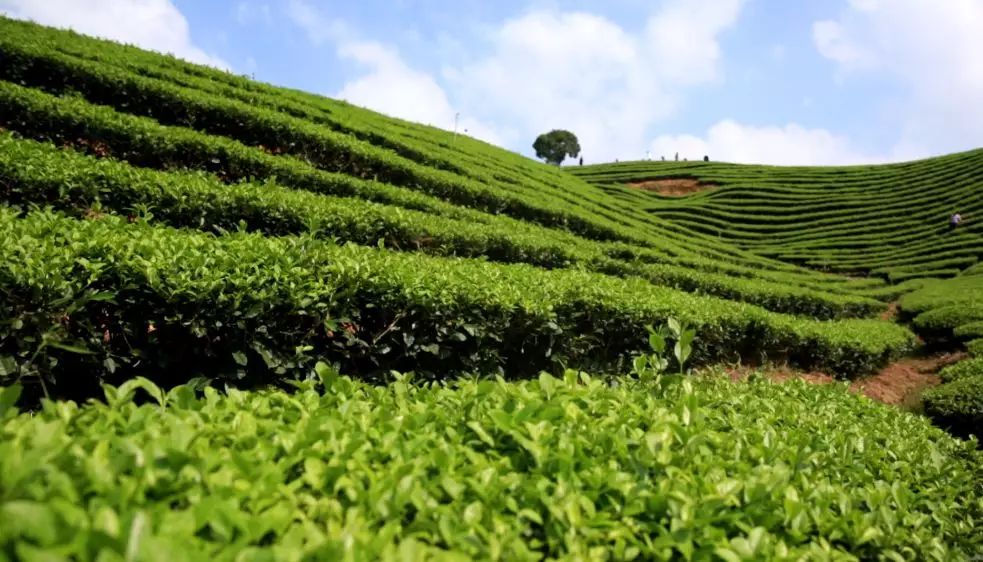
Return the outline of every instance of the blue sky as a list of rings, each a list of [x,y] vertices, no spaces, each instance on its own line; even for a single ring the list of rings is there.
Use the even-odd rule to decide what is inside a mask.
[[[129,42],[256,77],[260,80],[342,98],[383,112],[449,129],[459,113],[461,130],[530,156],[534,136],[552,128],[566,128],[579,135],[586,162],[671,156],[783,164],[832,164],[904,160],[983,146],[983,0],[627,0],[591,1],[367,0],[351,2],[317,0],[0,0],[0,11],[18,17]]]

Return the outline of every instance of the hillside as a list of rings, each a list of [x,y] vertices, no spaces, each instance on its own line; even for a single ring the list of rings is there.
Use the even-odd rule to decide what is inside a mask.
[[[370,558],[641,559],[962,558],[982,544],[979,451],[919,418],[834,388],[758,381],[735,385],[712,375],[720,365],[785,364],[846,380],[861,378],[927,344],[949,349],[982,334],[983,308],[976,308],[979,232],[974,222],[983,151],[891,166],[793,169],[694,163],[634,163],[561,170],[470,138],[115,43],[0,17],[0,515],[18,523],[0,531],[0,561],[51,555],[77,559],[320,559],[371,553]],[[936,423],[961,436],[977,432],[980,375],[973,360],[957,364],[925,404]],[[711,190],[673,200],[626,187],[626,182],[681,176],[713,182]],[[948,208],[958,203],[968,224],[945,233]],[[887,314],[901,300],[900,322]],[[679,377],[692,367],[712,374]]]
[[[969,152],[901,164],[840,167],[785,167],[742,165],[711,162],[642,162],[570,168],[571,172],[622,200],[635,202],[639,209],[673,225],[706,234],[759,255],[830,271],[877,276],[896,283],[911,279],[953,276],[977,262],[983,253],[983,221],[978,220],[983,207],[983,148]],[[708,186],[690,197],[670,198],[626,188],[625,184],[676,177],[693,179]],[[968,219],[961,228],[949,233],[948,217],[957,212]]]
[[[983,207],[983,148],[968,152],[900,164],[839,167],[784,167],[705,162],[631,162],[568,168],[569,172],[652,215],[653,219],[716,237],[722,242],[756,254],[825,271],[886,280],[897,289],[900,319],[909,324],[931,349],[951,349],[966,345],[972,353],[983,351],[983,310],[978,297],[983,289],[978,262],[983,253],[983,223],[978,218]],[[974,359],[943,372],[943,385],[926,395],[928,411],[943,425],[962,433],[979,433],[983,423],[983,371]],[[958,228],[950,229],[947,218],[957,211],[966,219]],[[947,372],[970,373],[957,383]],[[682,179],[690,193],[673,193]]]

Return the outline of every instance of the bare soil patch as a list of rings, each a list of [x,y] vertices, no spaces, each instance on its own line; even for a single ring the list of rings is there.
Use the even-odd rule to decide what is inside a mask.
[[[885,311],[881,313],[880,318],[882,320],[889,321],[893,320],[897,317],[899,309],[898,302],[895,301],[890,303]]]
[[[939,384],[938,372],[944,367],[966,358],[966,353],[947,353],[925,357],[916,357],[908,358],[889,364],[878,373],[855,381],[851,385],[851,389],[860,392],[873,399],[887,404],[898,405],[908,403],[926,389]]]
[[[925,389],[939,384],[938,372],[944,367],[966,358],[966,353],[946,353],[924,357],[914,357],[906,358],[890,364],[877,373],[854,381],[850,385],[850,391],[860,393],[874,400],[887,404],[899,406],[912,404]],[[837,380],[822,372],[802,372],[786,366],[765,368],[763,375],[777,382],[782,382],[793,379],[800,379],[815,384],[829,384]],[[742,366],[726,370],[728,375],[734,381],[744,380],[757,369]]]
[[[657,179],[634,182],[630,182],[626,184],[630,188],[657,193],[661,195],[668,196],[679,197],[713,188],[719,185],[712,182],[704,182],[690,178],[672,178],[670,179]]]

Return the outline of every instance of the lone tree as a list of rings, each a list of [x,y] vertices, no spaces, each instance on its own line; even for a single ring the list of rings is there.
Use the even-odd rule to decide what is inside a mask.
[[[565,130],[553,130],[548,133],[541,134],[534,142],[533,147],[536,152],[537,157],[544,159],[546,162],[556,165],[560,165],[567,156],[576,157],[580,154],[581,149],[578,140],[574,134]]]

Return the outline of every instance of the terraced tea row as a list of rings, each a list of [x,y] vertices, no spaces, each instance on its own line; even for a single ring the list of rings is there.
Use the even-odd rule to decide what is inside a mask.
[[[958,184],[978,170],[970,159],[874,168],[849,173],[704,165],[720,188],[687,201],[670,201],[603,181],[601,187],[476,140],[136,49],[0,18],[0,503],[0,559],[304,561],[308,559],[453,560],[720,559],[727,560],[876,559],[962,560],[983,548],[980,453],[921,419],[848,393],[845,385],[731,383],[720,374],[681,376],[689,366],[776,361],[849,379],[910,353],[918,342],[909,328],[876,317],[903,293],[901,315],[924,333],[950,339],[983,332],[975,312],[975,265],[957,279],[963,301],[945,301],[951,289],[898,268],[962,268],[971,254],[953,242],[921,260],[929,245],[895,232],[889,216],[875,216],[862,234],[839,222],[876,203],[888,176],[915,181],[902,195],[929,208],[918,192],[943,176]],[[868,269],[884,267],[895,283],[819,272],[769,257],[863,248],[864,236],[900,243],[906,252],[872,251]],[[954,365],[926,405],[933,420],[960,435],[973,423],[978,359]],[[779,203],[831,242],[825,247],[788,221],[755,218],[738,228],[735,216],[760,216]],[[849,183],[842,205],[821,203],[816,181]],[[714,210],[694,225],[688,209],[704,202]],[[723,192],[742,189],[762,199],[714,199]],[[776,234],[789,237],[782,252],[767,245]],[[836,255],[842,269],[860,254]],[[80,407],[64,398],[95,399]]]
[[[903,317],[910,320],[916,330],[934,346],[950,346],[956,342],[964,343],[972,355],[983,357],[983,276],[968,270],[956,278],[929,282],[920,289],[904,296],[900,302]],[[924,394],[926,411],[936,422],[960,435],[979,434],[983,424],[983,359],[975,358],[946,368],[941,372],[943,385]]]
[[[573,173],[604,186],[611,192],[628,191],[620,182],[650,181],[685,174],[713,187],[682,199],[669,199],[631,189],[634,200],[648,199],[651,212],[692,228],[701,228],[761,253],[841,270],[869,272],[896,282],[908,279],[961,276],[945,281],[924,281],[907,288],[915,291],[900,298],[901,320],[911,321],[914,329],[933,347],[950,347],[964,341],[971,352],[983,352],[983,288],[983,277],[977,276],[981,228],[975,219],[983,204],[983,149],[924,161],[873,167],[825,168],[793,168],[742,166],[712,163],[638,163],[571,169]],[[978,434],[983,424],[983,372],[977,359],[943,370],[943,385],[924,394],[926,412],[939,424],[961,435]],[[949,214],[958,210],[967,221],[950,231],[945,222]]]
[[[101,211],[136,216],[175,226],[224,231],[243,228],[277,236],[307,234],[366,245],[382,244],[412,252],[482,258],[549,268],[574,268],[626,278],[626,282],[669,286],[760,305],[770,310],[827,318],[875,315],[885,307],[870,298],[890,298],[895,290],[879,282],[824,275],[756,256],[651,217],[558,170],[536,164],[468,139],[452,146],[448,134],[392,120],[336,102],[268,86],[128,48],[3,19],[6,34],[0,40],[1,76],[21,83],[0,82],[4,126],[23,135],[69,145],[91,156],[79,156],[8,136],[3,140],[10,156],[3,161],[8,203],[52,205],[77,217]],[[777,349],[761,339],[758,352],[772,355]],[[184,168],[211,172],[219,177],[175,171]],[[74,92],[75,97],[56,97],[32,87],[57,93]],[[93,158],[121,157],[127,164]]]
[[[225,185],[208,175],[151,171],[116,162],[99,160],[30,141],[19,141],[0,134],[0,179],[7,187],[4,199],[13,204],[47,204],[80,214],[90,213],[95,205],[100,211],[151,217],[175,226],[228,230],[245,228],[275,235],[314,232],[320,237],[369,245],[383,243],[391,247],[422,251],[432,254],[483,257],[496,261],[528,263],[548,268],[575,266],[619,276],[637,275],[654,283],[754,303],[773,310],[827,318],[873,315],[885,307],[879,301],[764,281],[694,271],[678,265],[630,263],[607,257],[619,249],[504,218],[488,216],[490,225],[446,217],[436,222],[432,214],[349,198],[338,198],[283,188],[271,183]]]
[[[597,184],[617,197],[648,209],[654,215],[690,229],[701,230],[760,254],[828,269],[880,276],[897,284],[902,321],[911,321],[914,330],[934,348],[968,347],[972,353],[983,353],[983,276],[978,276],[978,261],[983,251],[983,213],[983,149],[928,160],[891,165],[835,168],[809,168],[744,166],[716,163],[630,163],[569,169],[572,173]],[[978,434],[983,426],[983,372],[977,359],[956,365],[943,373],[943,385],[924,394],[925,410],[938,424],[960,435]],[[703,191],[681,198],[670,198],[629,188],[625,184],[657,189],[663,179],[686,177],[703,184]],[[946,223],[949,216],[958,211],[965,221],[953,229]],[[955,277],[945,282],[926,279],[935,277]],[[888,294],[876,288],[874,294]]]
[[[506,222],[499,218],[449,205],[439,200],[376,182],[369,182],[317,170],[299,161],[270,155],[221,137],[213,137],[179,128],[163,127],[150,120],[133,117],[75,99],[61,99],[0,81],[0,96],[8,109],[5,122],[7,126],[36,138],[48,138],[61,142],[71,142],[99,153],[109,152],[120,155],[137,164],[168,168],[187,166],[213,170],[228,180],[256,177],[275,177],[291,185],[325,193],[357,196],[451,217],[482,222]],[[672,262],[679,265],[748,277],[761,277],[769,280],[840,292],[862,287],[860,283],[843,283],[842,279],[796,271],[771,273],[767,270],[712,260],[680,251],[676,246],[663,242],[660,250],[606,244],[604,251],[610,255],[626,256],[647,261]],[[518,223],[513,221],[508,227],[513,230]]]
[[[149,115],[162,122],[186,126],[239,139],[249,145],[261,145],[272,150],[301,156],[319,167],[408,186],[450,199],[454,202],[533,221],[549,226],[560,226],[600,239],[618,239],[684,255],[695,254],[779,270],[791,270],[787,265],[715,244],[694,244],[692,232],[677,233],[660,229],[634,210],[602,204],[592,188],[539,165],[537,174],[516,178],[499,181],[491,174],[477,181],[447,171],[428,168],[391,151],[283,113],[218,96],[207,87],[191,87],[141,75],[110,64],[59,52],[66,45],[83,43],[75,37],[70,41],[50,29],[27,34],[20,24],[6,23],[11,32],[0,53],[5,59],[3,78],[59,92],[68,84],[94,102],[112,105],[119,110]],[[200,86],[203,78],[184,79]],[[508,155],[499,149],[497,156]]]
[[[597,226],[593,220],[582,221],[559,205],[551,207],[545,198],[514,191],[492,190],[482,184],[455,175],[425,167],[387,151],[291,116],[119,70],[109,66],[66,56],[29,44],[6,42],[0,46],[5,57],[2,77],[6,80],[60,92],[67,83],[95,103],[110,105],[121,110],[151,116],[162,123],[183,126],[239,140],[250,146],[264,146],[276,152],[299,156],[321,168],[358,177],[376,178],[388,183],[418,186],[434,194],[464,205],[473,205],[492,212],[507,212],[551,226],[565,225],[594,237],[610,239],[619,237],[611,227]]]
[[[630,163],[569,170],[579,176],[606,186],[609,191],[628,190],[613,183],[685,176],[717,186],[683,199],[668,199],[647,193],[633,193],[634,200],[648,199],[647,209],[656,216],[689,229],[700,230],[765,256],[838,271],[875,273],[895,282],[911,278],[953,275],[976,262],[983,251],[983,227],[974,219],[983,209],[983,149],[924,161],[888,165],[835,168],[792,168],[732,165],[717,163]],[[958,210],[967,220],[953,232],[946,225],[950,215]]]
[[[659,323],[672,314],[700,329],[693,360],[702,363],[765,354],[848,376],[870,370],[909,350],[914,338],[905,328],[875,320],[817,321],[771,313],[756,307],[657,287],[638,279],[619,279],[583,272],[430,257],[349,245],[340,247],[308,237],[269,238],[244,234],[218,236],[178,231],[106,216],[97,220],[78,220],[34,212],[22,217],[6,209],[0,213],[0,234],[6,242],[0,250],[0,273],[7,317],[0,336],[4,354],[43,372],[72,372],[68,385],[85,385],[115,372],[233,374],[271,381],[284,366],[307,365],[318,357],[339,362],[347,371],[370,375],[395,369],[437,374],[468,371],[526,376],[559,364],[609,370],[642,347],[646,324]]]

